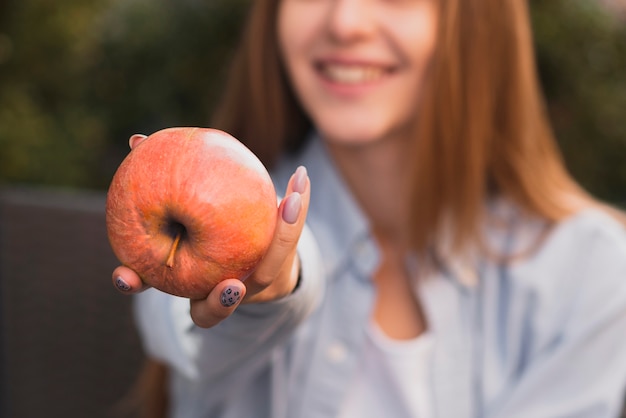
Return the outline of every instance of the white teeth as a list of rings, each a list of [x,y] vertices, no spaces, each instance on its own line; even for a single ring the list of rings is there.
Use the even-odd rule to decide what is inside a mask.
[[[382,78],[384,71],[381,67],[362,66],[326,65],[322,68],[324,73],[330,80],[337,82],[347,84],[355,84],[373,81]]]

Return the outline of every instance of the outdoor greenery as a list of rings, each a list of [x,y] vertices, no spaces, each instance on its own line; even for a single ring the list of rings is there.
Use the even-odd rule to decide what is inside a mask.
[[[223,80],[225,67],[237,38],[248,0],[66,0],[62,1],[0,0],[0,184],[24,184],[105,189],[114,171],[127,151],[127,137],[136,132],[149,133],[168,126],[207,126],[208,117]],[[570,169],[579,180],[596,195],[620,204],[626,202],[626,129],[626,24],[590,0],[533,0],[531,4],[540,74],[556,131]]]
[[[539,70],[548,102],[551,118],[571,172],[590,190],[598,196],[622,205],[626,202],[626,21],[616,18],[590,0],[533,0],[532,6]]]
[[[0,178],[5,182],[103,189],[107,186],[115,169],[128,150],[127,139],[132,133],[149,133],[168,126],[206,126],[208,113],[219,89],[226,61],[236,39],[244,10],[242,0],[185,1],[147,0],[67,0],[61,1],[13,0],[7,4],[0,23]]]

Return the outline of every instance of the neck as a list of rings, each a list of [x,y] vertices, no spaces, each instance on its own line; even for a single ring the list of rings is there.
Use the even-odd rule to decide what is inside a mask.
[[[411,157],[407,147],[408,142],[400,140],[382,140],[374,143],[351,145],[328,143],[330,152],[339,170],[370,222],[374,232],[379,240],[384,240],[399,248],[406,248],[408,240],[409,202],[410,164]]]

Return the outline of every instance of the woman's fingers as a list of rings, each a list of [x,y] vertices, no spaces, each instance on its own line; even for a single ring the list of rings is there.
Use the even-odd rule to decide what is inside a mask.
[[[119,266],[113,271],[112,278],[113,284],[118,291],[125,294],[135,294],[147,289],[151,286],[145,285],[135,271],[125,266]]]
[[[232,314],[243,298],[246,293],[246,288],[241,281],[234,279],[228,279],[217,284],[205,299],[190,300],[190,310],[191,318],[197,326],[204,328],[209,328],[214,326]]]
[[[192,319],[199,327],[208,328],[213,326],[220,322],[231,314],[239,304],[241,300],[246,294],[246,289],[244,285],[241,281],[234,279],[229,279],[218,283],[205,299],[190,301]],[[145,290],[151,287],[144,284],[136,273],[130,268],[123,266],[118,266],[113,273],[113,283],[116,289],[122,293],[127,294],[135,294]]]
[[[257,280],[261,280],[266,276],[275,276],[275,267],[283,264],[287,256],[295,250],[304,225],[309,204],[310,196],[310,186],[307,171],[304,166],[300,166],[292,176],[287,187],[285,197],[281,202],[278,209],[278,223],[272,244],[266,256],[263,264],[256,272]],[[272,277],[267,277],[270,282]]]
[[[147,136],[142,134],[133,134],[129,139],[129,146],[132,150],[133,149],[147,138]]]
[[[249,292],[252,296],[246,302],[270,300],[279,295],[284,295],[292,291],[297,279],[299,267],[296,252],[297,244],[304,225],[308,209],[310,197],[310,183],[306,168],[301,165],[292,176],[287,187],[285,197],[281,202],[278,209],[278,222],[272,243],[262,263],[256,270],[250,283],[246,282]]]

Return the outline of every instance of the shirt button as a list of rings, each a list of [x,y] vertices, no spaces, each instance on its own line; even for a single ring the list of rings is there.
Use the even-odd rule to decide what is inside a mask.
[[[334,342],[327,348],[326,355],[328,359],[331,363],[336,364],[343,362],[347,357],[347,351],[346,347],[342,344],[338,342]]]

